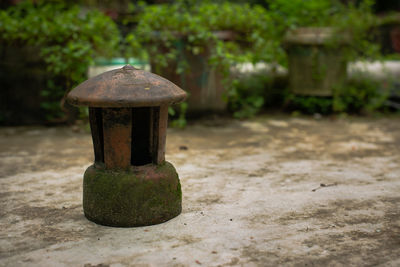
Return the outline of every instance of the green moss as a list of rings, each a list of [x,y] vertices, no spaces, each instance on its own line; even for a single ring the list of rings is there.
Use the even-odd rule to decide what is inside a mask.
[[[121,170],[108,170],[101,168],[97,168],[93,165],[87,169],[84,176],[83,191],[83,206],[86,218],[103,225],[125,227],[157,224],[168,220],[180,214],[182,197],[181,188],[178,175],[172,164],[165,162],[164,164],[158,165],[149,164],[144,166],[134,167],[129,171]]]

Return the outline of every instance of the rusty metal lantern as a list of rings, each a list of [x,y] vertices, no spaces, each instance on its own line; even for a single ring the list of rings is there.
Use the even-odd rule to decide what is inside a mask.
[[[164,160],[168,114],[168,105],[183,101],[187,95],[184,91],[171,82],[157,75],[127,65],[122,68],[106,72],[83,82],[69,93],[67,99],[73,105],[89,107],[89,116],[95,155],[94,165],[89,166],[84,175],[83,190],[83,205],[85,216],[90,220],[103,225],[124,227],[157,224],[168,220],[181,213],[181,189],[178,175],[173,165]]]

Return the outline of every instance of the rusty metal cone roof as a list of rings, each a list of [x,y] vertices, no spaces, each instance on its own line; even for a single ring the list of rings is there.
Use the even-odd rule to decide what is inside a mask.
[[[131,107],[158,106],[166,104],[174,104],[183,101],[186,97],[186,92],[168,80],[158,75],[127,65],[121,68],[109,71],[89,79],[79,85],[70,92],[67,97],[67,100],[71,105],[97,107]]]

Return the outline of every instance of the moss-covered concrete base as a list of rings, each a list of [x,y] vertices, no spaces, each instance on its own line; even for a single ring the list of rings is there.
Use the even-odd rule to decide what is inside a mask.
[[[181,188],[178,175],[172,164],[166,162],[160,165],[149,164],[143,166],[133,167],[129,170],[109,170],[93,165],[88,168],[84,174],[83,191],[83,205],[85,216],[90,220],[99,224],[110,226],[125,227],[140,226],[156,224],[164,222],[180,214],[182,197]]]

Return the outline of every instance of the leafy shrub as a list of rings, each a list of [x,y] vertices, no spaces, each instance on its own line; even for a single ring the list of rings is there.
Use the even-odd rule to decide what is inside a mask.
[[[385,91],[379,83],[379,82],[368,79],[364,77],[365,78],[352,79],[347,82],[345,86],[334,89],[333,106],[333,110],[336,112],[342,112],[357,113],[361,111],[373,111],[382,108],[388,96],[388,92]]]
[[[282,76],[273,72],[260,71],[259,72],[238,76],[234,81],[232,87],[228,95],[228,108],[235,118],[239,119],[252,117],[261,111],[261,109],[265,107],[272,108],[281,108],[286,94],[287,80]]]
[[[36,1],[25,1],[0,12],[0,39],[2,44],[6,46],[34,46],[40,48],[40,56],[46,64],[48,73],[51,78],[48,82],[47,87],[43,89],[41,93],[47,100],[41,104],[50,119],[61,116],[61,112],[59,102],[68,91],[85,79],[88,66],[96,55],[111,56],[115,51],[120,38],[116,25],[110,18],[95,10],[87,11],[81,9],[77,6],[68,6],[60,2]]]
[[[362,0],[356,5],[352,3],[344,4],[337,0],[295,0],[291,1],[283,0],[267,0],[269,7],[268,14],[270,24],[271,22],[275,30],[263,31],[264,34],[268,33],[268,48],[269,62],[273,61],[285,66],[288,64],[285,37],[288,31],[300,27],[333,27],[336,33],[327,45],[331,48],[340,49],[344,54],[344,60],[347,61],[362,57],[378,57],[378,46],[373,43],[369,30],[377,21],[371,10],[374,1],[368,0]],[[269,107],[279,103],[283,104],[285,90],[277,90],[271,82],[271,75],[263,81],[255,76],[251,79],[247,79],[234,83],[233,90],[229,93],[230,99],[230,107],[235,117],[247,117],[256,114],[268,99],[275,99],[275,103],[267,103]],[[335,111],[347,111],[360,110],[356,108],[352,109],[346,99],[351,99],[357,102],[360,109],[368,104],[355,96],[350,89],[354,87],[354,83],[350,83],[337,92],[334,98],[325,97],[303,96],[287,94],[286,101],[290,108],[298,109],[306,113],[321,113],[326,114]],[[323,79],[324,71],[318,67],[315,79]],[[344,36],[351,36],[351,43],[345,46],[342,45]],[[373,91],[368,91],[368,95],[374,94]],[[357,91],[359,97],[361,92]],[[358,88],[363,87],[357,84]]]
[[[168,59],[178,58],[179,52],[175,43],[185,37],[185,49],[192,51],[194,54],[198,54],[204,50],[206,45],[214,43],[217,48],[212,51],[212,63],[216,64],[220,63],[224,60],[234,63],[238,61],[257,61],[269,53],[264,53],[266,48],[268,48],[267,35],[267,31],[271,30],[268,22],[270,21],[268,14],[264,8],[260,6],[251,6],[247,4],[236,4],[227,2],[219,3],[211,3],[207,1],[199,3],[195,1],[176,1],[172,4],[167,4],[155,5],[143,7],[143,12],[140,12],[137,19],[138,23],[137,30],[133,33],[146,48],[151,55],[157,55],[155,62],[163,66],[167,66]],[[234,31],[234,36],[232,40],[224,41],[217,38],[213,32],[218,31]],[[169,49],[165,55],[160,55],[158,52],[159,46],[158,41],[162,41],[163,45]],[[181,69],[177,69],[177,73],[184,71]]]
[[[269,83],[269,79],[265,76],[261,76],[257,75],[235,80],[233,84],[232,88],[229,93],[229,102],[228,109],[232,112],[234,117],[239,119],[251,117],[257,114],[264,105],[264,91],[265,85]]]
[[[306,114],[313,114],[317,113],[324,114],[328,114],[332,113],[332,98],[330,97],[305,96],[296,95],[292,94],[288,94],[287,101],[289,109],[299,111]]]
[[[223,83],[227,93],[227,99],[234,94],[234,80],[230,76],[230,70],[232,66],[240,62],[257,62],[261,60],[270,60],[272,48],[268,39],[269,31],[273,31],[268,13],[263,7],[257,5],[239,4],[226,1],[219,1],[215,2],[207,1],[198,2],[198,1],[190,0],[186,1],[175,1],[171,4],[163,4],[143,7],[136,20],[138,24],[136,30],[127,37],[140,42],[146,49],[149,55],[153,66],[160,69],[173,66],[172,72],[179,74],[187,73],[191,71],[185,55],[191,54],[196,55],[203,54],[210,67],[216,69],[223,74]],[[262,104],[262,99],[258,98],[252,98],[244,100],[248,102],[248,106],[258,110]],[[228,38],[222,38],[217,34],[223,32],[228,33]],[[179,115],[180,125],[184,118]],[[186,110],[186,104],[185,109],[181,109],[180,114]]]
[[[335,87],[333,97],[298,96],[300,95],[289,94],[286,100],[290,109],[300,111],[306,114],[310,114],[319,113],[323,114],[338,113],[351,113],[355,114],[363,112],[372,112],[383,108],[388,97],[388,93],[382,87],[378,82],[364,77],[362,78],[354,78],[347,81],[344,85]]]
[[[374,39],[374,34],[371,34],[371,29],[378,24],[378,20],[371,10],[375,2],[374,0],[366,0],[356,1],[356,5],[353,1],[349,1],[345,4],[338,0],[294,0],[290,1],[282,0],[266,0],[269,4],[270,12],[273,23],[276,30],[274,38],[282,45],[284,42],[285,34],[290,30],[300,27],[332,27],[336,32],[330,43],[331,46],[340,46],[345,35],[351,36],[351,42],[345,49],[347,61],[361,58],[359,57],[370,58],[377,58],[380,56],[379,51],[379,46]],[[275,57],[278,63],[287,66],[287,61],[284,49],[276,49]]]
[[[288,64],[287,56],[285,38],[288,32],[298,27],[330,27],[334,32],[331,40],[324,44],[327,49],[338,51],[343,55],[342,60],[346,62],[354,60],[380,58],[379,45],[374,42],[374,36],[372,29],[377,25],[378,20],[371,10],[375,0],[347,1],[347,4],[337,0],[295,0],[291,1],[281,0],[268,0],[271,18],[276,28],[274,39],[281,44],[281,49],[276,50],[276,61],[285,66]],[[359,112],[363,110],[374,110],[382,107],[383,96],[379,92],[379,87],[375,82],[368,80],[350,80],[339,86],[334,87],[334,97],[323,97],[288,94],[286,98],[286,105],[291,109],[295,109],[308,114],[319,113],[326,114],[334,112]],[[315,72],[319,75],[313,79],[324,79],[324,70],[319,65]],[[291,52],[295,48],[291,47]]]

